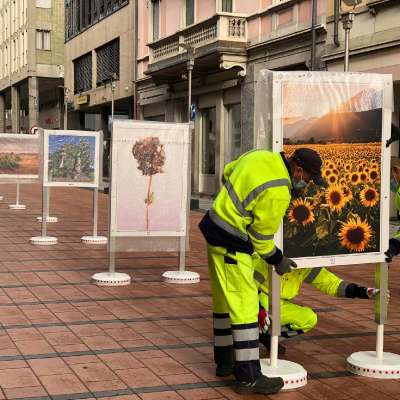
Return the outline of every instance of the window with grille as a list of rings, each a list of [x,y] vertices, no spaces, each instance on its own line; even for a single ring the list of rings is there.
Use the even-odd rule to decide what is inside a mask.
[[[158,40],[159,38],[159,28],[160,8],[160,0],[152,0],[152,33],[153,41]]]
[[[87,53],[86,55],[82,56],[77,59],[73,61],[74,65],[74,92],[77,93],[83,92],[91,89],[92,85],[92,53]]]
[[[47,30],[36,30],[36,49],[41,50],[50,50],[51,48],[50,39],[51,35],[50,34],[51,32]]]
[[[232,1],[234,0],[222,0],[222,12],[233,12],[233,6]]]
[[[186,0],[186,26],[191,25],[194,23],[195,9],[195,0]]]
[[[97,62],[97,77],[96,82],[97,86],[107,83],[114,79],[119,79],[120,55],[120,46],[119,39],[117,39],[97,49],[96,48]]]
[[[64,0],[65,18],[65,36],[67,41],[89,27],[95,24],[128,4],[130,0]]]

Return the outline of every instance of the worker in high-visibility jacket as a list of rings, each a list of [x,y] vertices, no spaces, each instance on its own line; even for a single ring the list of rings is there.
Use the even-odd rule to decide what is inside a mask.
[[[317,322],[317,314],[309,307],[303,306],[293,303],[293,301],[300,291],[303,282],[309,283],[322,292],[330,296],[351,298],[370,299],[374,297],[380,290],[373,288],[368,288],[343,280],[325,268],[304,268],[294,270],[283,275],[281,281],[280,321],[281,323],[281,337],[290,338],[299,334],[308,332],[316,326]],[[260,258],[255,263],[255,272],[254,276],[259,284],[259,299],[260,303],[259,320],[260,337],[259,340],[268,350],[270,347],[270,336],[268,332],[269,320],[268,311],[268,303],[269,275],[264,261]],[[282,355],[285,350],[284,346],[280,342],[278,351]]]
[[[256,150],[246,153],[234,161],[226,165],[223,176],[224,183],[211,208],[200,222],[199,226],[208,244],[208,260],[213,302],[214,340],[214,357],[217,367],[216,372],[217,376],[227,376],[233,372],[237,381],[236,389],[237,393],[274,393],[280,390],[284,384],[282,378],[267,378],[261,374],[258,339],[259,339],[258,320],[259,303],[258,298],[258,286],[253,276],[254,272],[253,260],[259,255],[268,263],[275,266],[276,273],[282,274],[297,266],[275,246],[273,238],[282,221],[290,201],[292,188],[303,188],[310,180],[319,185],[323,183],[321,172],[322,161],[318,153],[308,148],[299,148],[287,160],[283,154],[262,150]]]

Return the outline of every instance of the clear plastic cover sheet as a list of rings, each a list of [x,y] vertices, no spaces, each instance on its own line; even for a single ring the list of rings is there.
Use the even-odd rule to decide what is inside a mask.
[[[260,72],[257,84],[255,138],[256,147],[285,152],[286,157],[290,157],[296,149],[304,147],[311,148],[319,153],[323,162],[322,172],[325,183],[323,187],[318,187],[311,182],[301,191],[292,190],[292,200],[279,233],[274,239],[288,257],[297,259],[300,266],[311,267],[352,264],[384,261],[384,252],[388,246],[389,214],[389,191],[390,149],[385,148],[385,142],[390,136],[391,115],[393,103],[392,79],[390,75],[353,73],[309,72],[273,72],[265,70]]]
[[[187,236],[187,228],[189,192],[189,159],[190,147],[189,124],[164,123],[141,121],[115,121],[113,127],[110,228],[110,235],[115,238],[116,250],[123,251],[178,251],[180,246],[180,237]]]
[[[12,134],[2,133],[0,135],[0,183],[34,183],[39,181],[41,152],[40,136],[38,135]]]

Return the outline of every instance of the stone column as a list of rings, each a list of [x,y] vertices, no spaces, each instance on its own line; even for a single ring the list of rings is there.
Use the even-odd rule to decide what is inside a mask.
[[[38,82],[37,77],[28,77],[28,93],[29,101],[28,99],[29,106],[29,110],[28,129],[35,125],[38,126],[39,115],[38,108],[39,102],[39,97]]]
[[[5,133],[6,124],[5,117],[5,97],[4,95],[0,93],[0,133]]]
[[[11,98],[12,128],[12,133],[20,133],[20,98],[19,87],[17,86],[11,86]]]

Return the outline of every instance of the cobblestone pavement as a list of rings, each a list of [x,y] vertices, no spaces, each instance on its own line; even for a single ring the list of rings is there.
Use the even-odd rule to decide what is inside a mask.
[[[191,250],[187,257],[188,270],[200,272],[202,283],[191,285],[169,285],[161,282],[160,277],[164,271],[177,268],[177,254],[157,253],[118,253],[117,270],[131,274],[134,283],[127,287],[98,287],[90,283],[91,274],[107,270],[107,254],[104,246],[90,247],[80,244],[80,237],[91,232],[91,194],[90,190],[54,188],[51,195],[51,214],[59,217],[60,223],[49,225],[49,233],[59,238],[59,244],[51,247],[36,247],[29,244],[29,237],[40,234],[40,224],[35,221],[40,212],[40,194],[38,186],[28,185],[21,186],[21,201],[27,205],[26,211],[10,211],[6,205],[15,202],[15,185],[1,185],[0,193],[5,199],[0,205],[0,399],[56,399],[171,400],[240,399],[231,389],[231,381],[215,378],[211,342],[212,338],[211,305],[204,244],[196,227],[202,213],[193,212],[191,216]],[[345,358],[354,351],[373,350],[375,345],[375,324],[373,320],[373,302],[363,300],[352,301],[327,297],[306,286],[297,303],[315,307],[319,315],[319,326],[308,334],[287,343],[286,359],[301,363],[309,372],[309,382],[305,388],[272,396],[248,396],[242,398],[289,400],[400,399],[400,383],[392,380],[380,381],[352,376],[345,369]],[[386,327],[385,350],[400,353],[399,265],[393,263],[390,273],[391,298],[390,321]],[[373,265],[336,268],[343,278],[369,286],[373,285]],[[100,233],[106,233],[107,196],[100,195]]]

